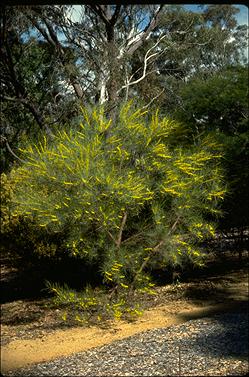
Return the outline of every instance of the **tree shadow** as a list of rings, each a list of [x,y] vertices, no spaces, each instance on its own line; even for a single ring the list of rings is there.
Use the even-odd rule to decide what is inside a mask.
[[[198,335],[180,344],[181,350],[184,356],[184,351],[189,352],[189,349],[192,349],[194,355],[202,355],[206,357],[224,358],[225,359],[229,358],[236,359],[243,361],[248,361],[249,340],[248,315],[248,306],[246,311],[238,311],[236,310],[228,313],[210,314],[208,316],[206,312],[205,318],[212,319],[212,323],[207,323],[207,328],[203,325],[203,331],[199,332]],[[240,305],[242,303],[236,303],[235,306],[239,304]],[[217,325],[213,325],[216,321]],[[187,319],[186,315],[184,318]]]
[[[36,329],[40,320],[44,328],[53,326],[58,327],[63,327],[64,323],[59,317],[62,308],[57,309],[52,301],[53,293],[49,292],[46,286],[46,280],[52,283],[57,283],[61,285],[66,284],[71,288],[77,290],[81,290],[88,284],[94,287],[100,284],[99,271],[97,266],[93,264],[92,266],[87,265],[81,260],[66,259],[53,261],[49,260],[44,260],[28,262],[20,259],[13,262],[11,255],[5,254],[1,254],[1,274],[0,297],[0,304],[2,305],[1,316],[2,323],[6,325],[16,326],[35,323]],[[50,323],[48,324],[43,319],[48,316]],[[73,323],[71,327],[76,325]]]
[[[249,312],[249,305],[248,300],[233,300],[235,301],[230,301],[223,303],[201,307],[195,310],[187,311],[183,311],[179,313],[177,315],[181,320],[186,321],[198,319],[203,318],[210,318],[219,314],[224,313],[230,312],[231,313],[241,313],[248,314]]]
[[[15,301],[21,300],[25,300],[27,299],[32,300],[47,296],[47,294],[42,294],[42,290],[44,286],[42,281],[35,281],[31,279],[27,279],[25,274],[16,275],[9,281],[5,281],[1,282],[0,293],[1,297],[0,304],[3,304]]]
[[[151,274],[155,283],[160,286],[164,286],[166,284],[175,283],[174,275],[175,271],[180,282],[186,283],[190,282],[197,283],[201,279],[212,279],[215,283],[215,281],[220,280],[220,275],[225,276],[228,281],[231,273],[241,272],[242,271],[248,274],[249,256],[247,251],[242,252],[242,259],[236,254],[232,251],[228,250],[220,253],[209,253],[207,256],[207,262],[203,267],[199,267],[194,265],[190,263],[186,263],[182,268],[178,266],[174,267],[172,266],[168,266],[162,269],[156,269],[149,271]]]
[[[2,318],[5,324],[16,325],[35,322],[42,318],[47,310],[44,306],[43,301],[49,302],[52,294],[45,290],[45,280],[62,284],[66,283],[73,289],[82,289],[85,285],[90,283],[93,287],[101,284],[98,267],[94,264],[91,268],[78,260],[54,263],[49,264],[42,261],[34,265],[25,265],[20,264],[18,268],[13,268],[11,262],[7,259],[1,261],[5,271],[1,271],[0,303],[5,304],[2,310]],[[228,281],[230,272],[241,271],[248,272],[245,260],[241,265],[236,259],[225,263],[220,261],[210,263],[205,269],[193,271],[183,276],[183,280],[195,283],[184,288],[184,297],[193,302],[198,301],[213,300],[220,302],[224,305],[232,302],[227,287],[214,285],[210,284],[210,281],[216,283],[220,281],[220,274],[226,273]],[[200,279],[207,280],[206,284],[199,283]],[[196,314],[193,312],[191,317],[186,319],[193,319]]]
[[[194,303],[201,301],[209,301],[225,303],[235,300],[248,300],[248,286],[246,286],[246,282],[248,282],[248,257],[241,259],[231,254],[225,258],[221,257],[210,261],[203,269],[193,269],[190,271],[185,271],[181,277],[181,282],[189,283],[184,290],[183,297],[184,297]]]

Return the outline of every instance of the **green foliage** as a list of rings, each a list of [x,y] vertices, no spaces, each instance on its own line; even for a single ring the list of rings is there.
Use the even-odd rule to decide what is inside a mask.
[[[215,131],[222,132],[228,135],[232,135],[242,133],[246,131],[248,123],[248,67],[230,67],[217,73],[205,80],[198,78],[192,80],[185,84],[181,91],[181,95],[183,102],[184,111],[177,110],[175,116],[182,121],[190,126],[194,129],[198,126],[199,132],[206,131]]]
[[[3,19],[1,44],[0,49],[2,58],[0,62],[1,86],[1,124],[3,137],[7,140],[11,150],[15,152],[17,148],[21,146],[25,137],[32,138],[37,142],[38,136],[47,129],[52,131],[55,126],[56,129],[58,118],[61,124],[65,125],[70,117],[72,127],[72,119],[78,112],[76,100],[69,95],[65,95],[65,84],[61,83],[63,74],[63,70],[60,64],[58,64],[58,55],[47,41],[36,37],[35,33],[26,17],[30,18],[30,9],[25,8],[25,16],[22,14],[22,8],[4,7],[1,14]],[[9,171],[13,164],[17,160],[6,145],[3,138],[1,141],[1,171]],[[65,47],[65,58],[68,54],[71,47]]]
[[[38,226],[31,216],[25,216],[21,213],[15,214],[13,212],[13,198],[16,187],[16,182],[13,176],[15,175],[15,171],[13,168],[12,173],[12,179],[4,173],[1,174],[0,179],[1,209],[0,207],[2,247],[4,251],[6,248],[14,256],[22,258],[22,262],[31,262],[40,258],[52,258],[60,253],[60,243],[54,235],[50,235],[43,229]]]
[[[30,145],[26,150],[22,150],[25,163],[10,175],[17,183],[14,195],[15,210],[13,214],[31,217],[35,223],[50,234],[64,234],[65,238],[64,247],[70,255],[91,260],[99,260],[104,283],[111,288],[123,292],[128,292],[136,286],[141,289],[150,289],[149,268],[162,267],[170,263],[180,264],[189,259],[198,264],[202,264],[202,254],[198,244],[214,234],[214,226],[205,220],[205,213],[219,213],[219,202],[225,192],[221,179],[222,175],[219,166],[220,154],[218,145],[209,137],[187,150],[181,147],[172,147],[168,142],[171,134],[179,125],[168,118],[159,119],[158,111],[149,119],[147,112],[139,110],[133,111],[130,103],[122,108],[115,126],[106,119],[102,110],[95,110],[90,113],[83,109],[84,121],[77,131],[61,131],[57,135],[53,145],[48,145],[46,138],[38,145]]]
[[[11,201],[13,193],[13,184],[10,183],[6,174],[2,173],[0,177],[0,182],[1,204],[0,208],[1,220],[1,233],[7,232],[10,228],[10,222],[12,217],[11,214]]]
[[[224,199],[222,206],[222,208],[224,215],[220,220],[218,226],[223,229],[240,228],[242,229],[248,227],[249,223],[248,214],[249,199],[248,194],[249,166],[249,130],[246,132],[238,133],[234,135],[230,135],[220,134],[219,137],[223,144],[224,152],[224,168],[225,178],[227,182],[228,192]]]
[[[222,161],[225,177],[229,190],[229,195],[226,195],[222,208],[225,215],[221,220],[219,225],[226,229],[233,227],[243,227],[248,226],[248,192],[247,188],[248,176],[248,146],[249,142],[248,117],[248,67],[234,66],[221,71],[209,78],[205,80],[198,79],[192,80],[185,84],[181,94],[183,100],[184,112],[179,109],[175,112],[175,117],[184,123],[194,138],[198,138],[198,135],[213,132],[222,145],[224,158]]]

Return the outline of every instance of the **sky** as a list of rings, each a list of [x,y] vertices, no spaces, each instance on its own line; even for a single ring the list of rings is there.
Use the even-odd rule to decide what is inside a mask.
[[[240,9],[240,13],[237,16],[238,23],[241,24],[248,24],[249,14],[249,8],[244,5],[238,5],[236,6]]]

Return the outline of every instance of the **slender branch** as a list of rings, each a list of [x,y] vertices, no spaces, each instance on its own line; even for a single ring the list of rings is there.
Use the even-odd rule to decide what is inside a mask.
[[[94,11],[96,15],[98,15],[107,26],[111,26],[110,25],[114,26],[118,18],[120,12],[121,6],[120,4],[116,5],[113,15],[111,15],[110,6],[111,5],[102,5],[96,4],[92,4],[87,6]]]
[[[152,70],[152,71],[146,73],[142,73],[144,74],[138,79],[132,82],[128,82],[130,81],[128,80],[127,84],[123,86],[119,89],[117,93],[118,93],[124,89],[128,89],[129,87],[138,83],[144,79],[144,78],[153,73],[157,71],[156,70]],[[128,98],[128,94],[127,92],[127,96]]]
[[[108,229],[107,232],[110,237],[114,242],[116,245],[117,243],[117,242],[114,237]]]
[[[139,275],[143,270],[148,263],[148,262],[152,257],[157,250],[165,243],[165,240],[161,240],[151,251],[149,256],[146,258],[144,260],[142,264],[136,274],[134,278],[130,287],[130,292],[133,290],[134,286],[135,283]],[[175,228],[179,221],[180,217],[179,215],[176,220],[172,226],[167,234],[168,237],[172,231],[173,232]]]
[[[117,283],[112,289],[109,295],[109,299],[111,299],[113,295],[117,292],[119,286]]]
[[[36,28],[51,45],[58,51],[60,60],[68,76],[69,81],[72,86],[73,86],[76,96],[80,99],[82,99],[84,95],[83,91],[79,83],[77,82],[75,77],[73,77],[72,73],[69,72],[65,58],[65,53],[64,48],[60,42],[57,36],[56,32],[50,22],[42,16],[42,20],[46,26],[48,32],[38,24],[38,22],[31,19],[31,20],[33,24]],[[40,16],[40,12],[38,12],[39,14]]]
[[[142,234],[144,233],[145,229],[146,229],[151,225],[147,224],[149,225],[146,225],[142,231],[133,235],[129,237],[124,240],[123,239],[123,243],[127,243],[128,242],[132,239],[138,237]]]
[[[122,237],[123,230],[127,219],[127,214],[125,211],[122,221],[121,226],[119,231],[118,240],[117,238],[117,243],[116,243],[118,248],[120,248]]]
[[[45,129],[46,133],[51,137],[53,137],[54,136],[52,132],[45,122],[43,120],[41,116],[36,108],[34,104],[27,99],[22,97],[14,98],[8,96],[2,95],[1,94],[0,98],[5,99],[3,100],[14,102],[18,102],[22,104],[31,112],[37,123],[41,129]]]
[[[92,10],[93,10],[96,15],[100,17],[105,24],[109,24],[109,21],[106,16],[105,9],[104,10],[103,5],[96,4],[92,4],[90,5],[86,5]]]
[[[117,22],[118,17],[120,13],[121,7],[120,3],[118,6],[117,4],[113,15],[110,21],[113,25]]]
[[[175,228],[179,221],[180,217],[179,215],[169,231],[167,235],[170,235],[171,232],[174,231]]]
[[[19,102],[23,103],[25,102],[24,99],[20,98],[11,97],[4,95],[0,95],[0,99],[13,102]]]
[[[55,31],[54,30],[51,24],[44,18],[43,17],[43,22],[44,22],[49,32],[50,37],[51,39],[58,48],[62,51],[62,47],[59,41]]]
[[[53,41],[49,36],[45,29],[40,25],[39,25],[37,21],[33,21],[35,20],[31,17],[28,17],[28,18],[31,22],[32,24],[40,33],[46,40],[49,43],[54,45],[54,42]]]
[[[131,76],[126,85],[123,85],[118,91],[118,93],[122,90],[138,83],[144,79],[147,75],[155,71],[147,72],[148,61],[159,54],[161,54],[161,51],[155,52],[151,54],[149,53],[154,49],[158,46],[158,45],[166,36],[167,35],[162,35],[157,41],[146,53],[144,57],[144,64],[142,76],[136,80],[135,80],[131,82],[131,78],[132,78],[134,74]]]
[[[5,143],[8,150],[14,157],[20,161],[20,162],[25,163],[25,161],[21,159],[21,158],[17,156],[11,148],[6,137],[2,135],[1,137],[1,141]]]
[[[120,248],[121,243],[122,239],[122,236],[124,228],[127,218],[127,213],[125,212],[123,217],[122,220],[117,240],[114,237],[108,229],[107,232],[110,237],[114,242],[118,249],[119,248]]]
[[[148,108],[157,98],[161,96],[161,94],[165,91],[164,87],[161,92],[160,90],[160,93],[151,99],[151,101],[146,105],[141,108],[142,110]]]

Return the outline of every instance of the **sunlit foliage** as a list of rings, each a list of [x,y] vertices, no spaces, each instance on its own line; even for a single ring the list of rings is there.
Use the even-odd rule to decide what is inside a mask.
[[[121,109],[118,120],[118,127],[113,125],[111,120],[106,119],[102,110],[87,111],[83,109],[84,119],[77,131],[64,131],[58,133],[52,145],[48,145],[46,138],[38,145],[30,145],[26,150],[22,150],[25,163],[11,175],[17,183],[14,196],[15,209],[14,215],[25,214],[50,233],[65,232],[68,236],[63,247],[72,255],[90,260],[99,260],[104,283],[115,289],[130,290],[135,286],[141,289],[149,289],[150,279],[148,274],[149,268],[166,266],[170,263],[181,264],[188,260],[201,265],[203,255],[199,246],[204,239],[214,235],[214,225],[204,220],[207,213],[219,213],[218,204],[225,194],[219,163],[221,157],[218,146],[209,136],[187,150],[180,147],[172,147],[169,142],[170,136],[180,126],[174,121],[166,118],[160,119],[158,111],[150,117],[146,111],[133,110],[130,102]]]

